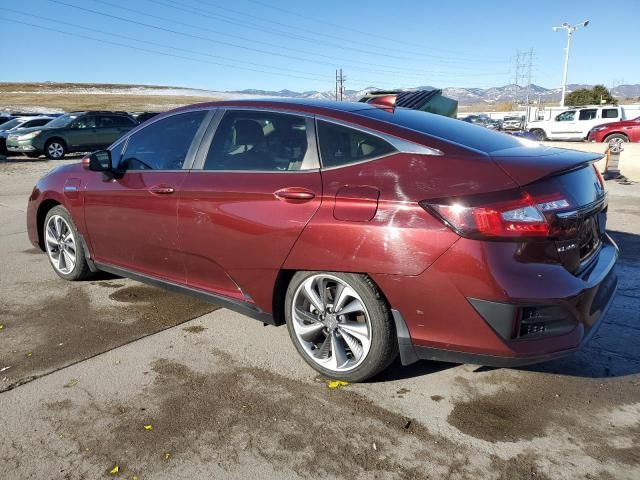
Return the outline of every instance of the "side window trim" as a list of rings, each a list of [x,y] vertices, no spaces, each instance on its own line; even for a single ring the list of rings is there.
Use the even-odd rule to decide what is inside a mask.
[[[320,170],[320,157],[318,148],[314,116],[301,112],[273,109],[245,107],[228,107],[217,109],[216,114],[210,123],[203,137],[195,157],[192,169],[213,173],[239,173],[243,174],[252,173],[274,173],[281,174],[286,173],[291,174],[312,172]],[[265,112],[294,115],[305,119],[307,136],[307,152],[305,156],[309,156],[309,162],[313,167],[301,170],[205,170],[204,166],[212,142],[216,132],[221,123],[223,118],[228,111],[244,111]]]
[[[327,170],[347,167],[373,161],[400,153],[409,153],[438,156],[443,155],[442,151],[391,135],[376,131],[353,123],[335,119],[320,115],[315,115],[316,124],[315,128],[317,132],[317,121],[323,121],[355,130],[378,138],[390,144],[395,150],[395,151],[373,157],[367,158],[362,160],[341,165],[330,166],[326,167],[322,165],[321,155],[320,157],[321,170]],[[318,151],[320,139],[317,137]]]
[[[182,168],[177,170],[173,169],[162,169],[144,170],[145,173],[154,172],[180,172],[191,169],[194,161],[195,154],[202,141],[202,138],[212,118],[215,113],[215,109],[196,109],[192,110],[177,112],[171,115],[163,116],[161,118],[151,119],[148,124],[145,124],[143,128],[138,129],[124,137],[108,149],[114,151],[119,145],[124,144],[120,152],[118,160],[118,166],[127,150],[130,138],[138,133],[143,131],[157,121],[167,119],[177,115],[202,111],[207,112],[193,138],[185,158]],[[140,173],[140,170],[135,171]]]

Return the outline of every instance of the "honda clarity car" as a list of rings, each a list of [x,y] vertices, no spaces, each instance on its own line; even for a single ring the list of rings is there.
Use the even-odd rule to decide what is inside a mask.
[[[356,103],[274,100],[247,100],[193,105],[161,114],[128,132],[108,148],[85,157],[81,162],[57,167],[37,182],[28,201],[27,222],[30,241],[46,253],[54,271],[65,280],[81,280],[100,270],[203,298],[271,325],[286,325],[295,348],[304,360],[325,377],[361,382],[383,371],[398,355],[404,365],[424,359],[510,367],[549,360],[575,352],[593,335],[615,296],[618,249],[606,231],[607,199],[603,180],[593,163],[601,155],[548,147],[442,116],[413,110]],[[237,342],[244,341],[239,328]]]
[[[587,135],[587,140],[593,142],[604,142],[613,145],[620,145],[629,142],[640,142],[640,117],[637,118],[599,125],[592,128]]]

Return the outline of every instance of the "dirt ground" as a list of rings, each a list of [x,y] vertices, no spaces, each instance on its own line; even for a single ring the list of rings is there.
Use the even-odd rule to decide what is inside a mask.
[[[35,180],[58,162],[11,159],[0,163],[0,322],[0,368],[11,367],[0,374],[0,470],[7,479],[184,478],[259,478],[498,479],[639,479],[640,471],[640,184],[624,185],[608,182],[610,197],[609,229],[621,248],[619,293],[608,317],[588,346],[574,356],[523,369],[493,369],[475,366],[422,362],[406,368],[396,365],[374,381],[333,390],[297,356],[284,328],[268,327],[240,315],[178,295],[106,275],[90,281],[71,284],[58,279],[43,256],[28,243],[24,221],[25,201]]]

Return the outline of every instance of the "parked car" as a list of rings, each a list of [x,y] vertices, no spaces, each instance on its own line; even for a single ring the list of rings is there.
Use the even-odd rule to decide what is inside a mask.
[[[540,362],[573,353],[593,335],[615,296],[617,247],[605,231],[608,204],[603,179],[592,163],[602,155],[552,148],[441,116],[413,110],[349,103],[282,100],[247,100],[193,105],[162,114],[130,131],[108,148],[85,157],[81,163],[58,167],[37,182],[28,201],[27,220],[29,241],[46,252],[54,271],[65,280],[80,280],[100,270],[190,294],[243,313],[269,325],[286,325],[294,345],[305,361],[324,376],[362,382],[385,369],[398,354],[405,365],[423,359],[505,366]]]
[[[618,122],[624,119],[624,112],[622,107],[614,106],[592,106],[594,107],[573,108],[559,114],[550,120],[534,121],[529,122],[527,126],[527,130],[534,134],[538,140],[556,140],[579,141],[585,140],[589,132],[594,126],[607,123]]]
[[[154,117],[160,113],[158,112],[137,112],[132,114],[133,118],[139,123],[142,123]]]
[[[640,116],[634,119],[598,125],[592,128],[588,133],[587,140],[594,142],[605,142],[612,145],[616,144],[620,144],[628,142],[640,142]]]
[[[13,133],[18,134],[30,128],[43,126],[49,123],[54,118],[50,117],[41,116],[37,117],[16,118],[11,121],[0,125],[0,154],[6,155],[8,152],[6,148],[6,142],[8,135]]]
[[[494,130],[502,130],[502,125],[501,121],[495,120],[485,115],[470,115],[461,119],[462,121]]]
[[[523,130],[525,123],[525,116],[507,116],[503,118],[502,124],[504,130]]]
[[[90,111],[88,112],[74,112],[58,117],[45,126],[22,131],[22,132],[9,135],[7,139],[7,151],[26,154],[30,156],[38,156],[44,154],[50,159],[62,159],[68,152],[85,152],[105,148],[138,124],[130,115],[124,112]]]

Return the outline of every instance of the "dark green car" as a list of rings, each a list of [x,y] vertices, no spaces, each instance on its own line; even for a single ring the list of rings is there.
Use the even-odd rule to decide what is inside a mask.
[[[34,158],[44,154],[50,159],[56,160],[61,159],[69,152],[84,152],[102,149],[107,147],[138,124],[127,112],[87,111],[66,114],[55,119],[45,126],[22,130],[18,133],[9,135],[6,142],[7,150],[11,152],[20,153]]]

